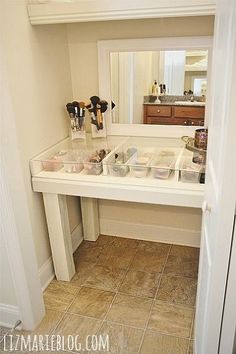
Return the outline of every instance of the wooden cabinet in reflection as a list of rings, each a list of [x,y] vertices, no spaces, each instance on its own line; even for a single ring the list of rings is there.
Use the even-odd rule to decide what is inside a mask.
[[[144,124],[169,125],[174,125],[197,126],[203,126],[204,124],[205,111],[205,107],[201,106],[197,106],[171,105],[158,105],[151,104],[153,105],[144,104],[144,117],[143,122]]]

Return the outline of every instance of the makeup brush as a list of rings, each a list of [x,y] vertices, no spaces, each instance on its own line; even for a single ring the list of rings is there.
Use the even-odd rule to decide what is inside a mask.
[[[93,96],[89,98],[91,99],[90,100],[92,104],[92,105],[96,107],[99,102],[100,102],[100,98],[97,96]]]
[[[75,114],[75,109],[73,105],[71,104],[73,103],[67,103],[66,106],[66,108],[70,116],[70,118],[74,118]]]
[[[79,102],[75,101],[72,102],[72,103],[74,107],[75,111],[75,124],[76,130],[79,130],[79,108],[80,110]]]
[[[79,102],[79,129],[81,130],[83,127],[84,120],[85,114],[85,103],[83,102]]]
[[[95,125],[96,125],[96,126],[99,131],[99,124],[97,115],[98,113],[99,115],[97,106],[100,100],[101,99],[97,96],[92,96],[91,98],[90,96],[90,100],[92,105],[91,109],[92,107],[91,118],[91,123]]]
[[[101,100],[99,103],[100,107],[98,120],[100,129],[103,129],[103,122],[104,118],[103,113],[107,110],[108,106],[108,102],[104,100]]]

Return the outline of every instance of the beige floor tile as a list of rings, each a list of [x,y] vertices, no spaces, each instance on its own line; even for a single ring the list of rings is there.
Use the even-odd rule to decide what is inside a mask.
[[[182,277],[178,277],[163,275],[160,284],[157,294],[156,299],[166,302],[180,304],[193,307],[195,305],[197,285],[197,280],[193,278]]]
[[[193,317],[193,309],[177,305],[173,305],[156,301],[155,301],[148,324],[148,328],[164,334],[170,334],[176,336],[188,338],[190,337],[192,321]]]
[[[170,252],[170,255],[175,256],[188,258],[197,260],[199,259],[199,255],[200,249],[195,247],[189,247],[185,246],[173,245]]]
[[[194,316],[194,320],[193,321],[191,335],[191,339],[195,339],[195,314]]]
[[[126,275],[124,280],[120,288],[119,287],[119,292],[120,292],[136,296],[142,296],[147,297],[154,298],[157,288],[159,284],[160,276],[160,274],[156,273],[150,273],[139,271],[134,270],[130,270]]]
[[[125,274],[125,270],[112,266],[102,266],[98,265],[93,268],[93,271],[89,278],[85,281],[84,286],[94,287],[99,289],[111,291],[117,291],[117,290],[121,283],[123,279]]]
[[[193,347],[194,341],[192,340],[190,340],[188,354],[193,354]]]
[[[0,338],[8,333],[10,329],[2,326],[0,326]]]
[[[135,256],[131,264],[131,269],[139,270],[149,272],[156,272],[161,273],[163,270],[166,261],[167,255],[157,255],[155,251],[151,252],[143,251],[138,251]]]
[[[98,246],[104,247],[105,246],[112,244],[116,238],[113,236],[103,235],[99,235],[99,236],[96,242],[95,242],[97,245]]]
[[[76,252],[79,252],[79,250],[81,247],[82,245],[82,248],[86,248],[86,249],[95,247],[96,248],[103,248],[105,246],[112,244],[115,239],[115,237],[106,235],[99,235],[98,239],[95,241],[90,241],[84,240],[79,247]]]
[[[79,288],[71,283],[64,282],[53,280],[49,285],[45,291],[43,295],[46,308],[47,309],[62,311],[66,311],[69,306],[75,297],[79,290]]]
[[[91,262],[93,261],[87,262],[89,261],[83,261],[79,259],[77,259],[75,264],[76,272],[75,276],[74,276],[70,282],[71,283],[76,286],[80,286],[79,287],[86,281],[93,271],[94,267],[96,266],[96,262]]]
[[[173,256],[170,255],[167,260],[167,262],[164,269],[164,273],[167,274],[172,275],[176,275],[190,277],[197,278],[198,274],[198,260],[189,258]]]
[[[169,244],[162,243],[156,242],[144,241],[140,241],[138,247],[139,250],[147,251],[152,252],[156,252],[157,255],[167,255],[169,252],[171,245]]]
[[[117,247],[112,244],[111,246],[106,246],[101,253],[98,259],[98,260],[97,264],[107,266],[115,266],[123,269],[127,269],[129,266],[137,250],[133,248],[129,248]]]
[[[113,245],[117,247],[130,248],[137,248],[139,244],[139,240],[126,238],[122,237],[118,237],[114,238],[114,240]]]
[[[83,241],[82,243],[74,254],[75,262],[75,264],[77,259],[79,259],[81,261],[86,261],[91,262],[89,261],[95,262],[99,256],[103,248],[104,247],[98,246],[93,242],[87,241]]]
[[[1,354],[8,353],[15,353],[17,354],[28,353],[32,354],[30,353],[38,354],[29,350],[31,349],[29,346],[21,348],[21,344],[18,339],[16,335],[15,337],[12,333],[8,335],[3,336],[5,337],[0,337],[0,352]]]
[[[38,326],[34,331],[29,331],[21,330],[19,331],[17,330],[13,333],[21,335],[29,335],[33,337],[35,335],[47,335],[51,334],[61,320],[62,320],[65,313],[64,313],[57,311],[52,310],[48,310],[47,309],[46,314],[41,322]]]
[[[164,335],[148,330],[146,333],[141,347],[140,354],[187,354],[189,340],[181,338],[169,336],[170,335]]]
[[[108,321],[116,322],[121,324],[133,326],[139,328],[144,328],[147,322],[150,311],[152,300],[147,299],[138,297],[128,296],[130,295],[117,294],[117,295],[106,317]]]
[[[59,325],[53,333],[55,335],[60,335],[65,337],[65,349],[68,349],[67,342],[68,335],[69,336],[78,336],[77,339],[78,343],[81,343],[82,349],[87,347],[86,346],[86,339],[90,336],[96,335],[100,327],[101,327],[102,321],[97,319],[89,318],[77,315],[70,314],[66,314],[62,321],[61,321]],[[87,353],[87,350],[83,351],[83,350],[80,352]]]
[[[96,289],[86,287],[82,287],[75,299],[69,308],[68,312],[81,315],[93,317],[100,319],[104,318],[115,295],[113,292]]]
[[[104,352],[111,354],[133,354],[137,353],[140,345],[143,333],[143,330],[116,324],[111,322],[105,322],[99,332],[105,339],[107,335],[109,339],[109,350]]]

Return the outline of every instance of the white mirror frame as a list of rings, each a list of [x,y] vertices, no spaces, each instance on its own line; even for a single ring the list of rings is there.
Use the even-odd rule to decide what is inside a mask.
[[[99,84],[99,96],[111,103],[110,70],[110,54],[113,52],[124,52],[147,51],[180,50],[204,50],[202,49],[208,50],[207,90],[207,95],[205,117],[205,126],[208,126],[208,112],[210,83],[212,48],[212,43],[213,41],[211,36],[203,36],[199,37],[179,37],[157,38],[130,39],[118,40],[108,40],[98,41],[98,62]],[[174,125],[170,126],[158,125],[134,124],[118,124],[112,122],[112,115],[110,109],[106,114],[106,126],[108,135],[146,136],[175,137],[179,137],[183,135],[192,135],[197,126],[191,127],[180,126]]]

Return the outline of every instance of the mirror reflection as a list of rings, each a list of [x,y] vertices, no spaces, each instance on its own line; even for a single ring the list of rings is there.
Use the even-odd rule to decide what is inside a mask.
[[[112,122],[124,124],[147,124],[170,125],[180,125],[195,126],[204,125],[205,107],[205,102],[207,86],[207,74],[208,50],[185,50],[169,51],[119,52],[110,53],[111,89],[112,101],[116,102],[116,108],[112,113]]]

